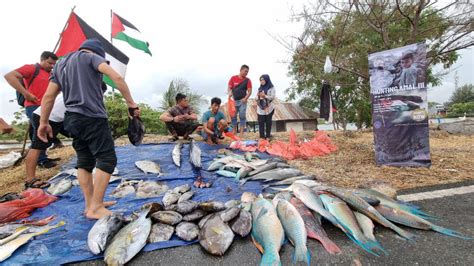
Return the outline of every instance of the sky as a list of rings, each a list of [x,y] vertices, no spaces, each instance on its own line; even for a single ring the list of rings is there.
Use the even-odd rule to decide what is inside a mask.
[[[114,40],[113,44],[130,57],[127,69],[126,79],[135,101],[146,103],[155,108],[159,107],[161,96],[168,87],[171,80],[177,78],[185,79],[193,90],[203,95],[208,99],[217,96],[225,99],[228,79],[233,75],[238,74],[241,64],[250,65],[249,77],[252,81],[255,89],[259,86],[258,78],[263,74],[269,74],[276,89],[278,98],[285,99],[285,89],[291,85],[291,78],[287,75],[290,53],[271,36],[279,36],[286,37],[298,35],[302,29],[301,23],[290,22],[291,9],[299,9],[307,1],[303,0],[263,0],[215,1],[207,0],[193,1],[187,0],[162,1],[84,0],[80,1],[64,0],[38,1],[0,1],[0,21],[2,36],[2,48],[0,52],[0,116],[9,123],[14,119],[13,113],[20,109],[15,100],[15,92],[3,78],[6,73],[23,65],[38,62],[41,51],[54,49],[72,7],[76,6],[75,13],[106,38],[110,40],[110,9],[136,26],[142,33],[143,38],[150,43],[152,57],[133,48],[124,42]],[[474,66],[474,56],[471,50],[461,52],[462,58],[453,66],[457,71],[460,85],[474,82],[474,76],[470,73]],[[446,102],[454,89],[454,79],[452,74],[445,76],[443,86],[428,89],[428,101]]]

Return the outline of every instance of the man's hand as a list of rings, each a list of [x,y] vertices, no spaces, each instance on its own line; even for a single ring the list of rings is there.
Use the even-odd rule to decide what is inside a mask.
[[[128,108],[129,117],[131,118],[135,117],[139,118],[141,113],[141,112],[137,105],[136,107],[133,108],[131,107]]]
[[[179,116],[175,116],[173,119],[174,122],[181,122],[185,120],[185,118],[186,120],[185,115],[177,115]]]
[[[36,103],[38,102],[38,98],[32,94],[28,92],[24,95],[24,96],[27,101],[31,102]]]
[[[244,103],[246,103],[248,99],[247,98],[243,98],[242,101]]]
[[[53,132],[51,126],[48,124],[50,123],[46,124],[41,123],[38,128],[37,133],[38,138],[42,141],[47,143],[48,141],[48,137],[51,138],[53,138]]]

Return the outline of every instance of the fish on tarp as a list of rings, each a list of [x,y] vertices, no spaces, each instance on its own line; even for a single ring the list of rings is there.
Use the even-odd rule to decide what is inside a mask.
[[[294,245],[293,262],[304,262],[308,265],[310,265],[310,253],[306,245],[307,238],[307,234],[304,222],[302,218],[296,208],[285,199],[281,199],[277,201],[277,206],[276,208],[278,217],[284,229],[285,234],[292,244]]]
[[[241,203],[241,201],[240,200],[236,200],[232,199],[233,200],[229,200],[226,202],[224,204],[226,208],[230,208],[239,206]]]
[[[7,236],[3,237],[0,238],[0,246],[14,239],[20,235],[27,232],[29,229],[29,227],[24,225],[19,227],[15,230],[15,231]]]
[[[241,209],[238,207],[233,207],[229,208],[220,212],[219,213],[219,214],[221,218],[224,222],[228,222],[230,221],[239,215]]]
[[[106,249],[104,255],[104,260],[107,265],[123,265],[132,259],[135,255],[139,253],[146,244],[152,225],[151,219],[147,217],[148,211],[143,211],[141,215],[134,221],[122,228],[113,238],[111,242]]]
[[[123,227],[124,223],[124,218],[121,214],[113,213],[97,220],[96,222],[90,230],[88,234],[88,238],[87,242],[89,249],[93,254],[97,255],[104,251],[112,239],[119,230]]]
[[[270,163],[269,163],[259,167],[252,171],[247,175],[252,176],[253,176],[260,173],[271,170],[277,168],[277,162],[272,162]]]
[[[233,220],[229,224],[233,232],[242,237],[243,237],[247,236],[250,232],[252,228],[252,217],[249,211],[245,210],[246,209],[241,209],[239,215]]]
[[[234,234],[228,225],[228,224],[223,221],[218,214],[211,214],[202,225],[199,234],[199,242],[204,249],[211,254],[221,256],[225,253],[232,243],[234,238]]]
[[[187,192],[191,190],[191,185],[189,184],[185,184],[178,186],[172,189],[174,190],[171,190],[175,193],[179,193],[181,194]]]
[[[301,175],[299,176],[292,177],[279,181],[275,182],[271,182],[273,183],[262,186],[265,188],[272,186],[277,186],[290,185],[299,180],[309,180],[317,182],[314,177],[313,175]],[[318,184],[324,185],[323,184],[318,182]]]
[[[201,156],[201,150],[194,140],[191,140],[190,145],[190,161],[192,165],[199,169],[202,167]]]
[[[374,234],[374,227],[375,227],[372,220],[368,217],[361,213],[356,211],[354,211],[354,214],[361,229],[362,229],[363,233],[368,239],[373,241],[377,241]]]
[[[472,237],[466,236],[456,231],[436,225],[416,215],[404,210],[400,209],[395,209],[391,207],[381,204],[375,207],[375,209],[386,218],[391,221],[400,224],[410,227],[425,230],[431,230],[447,235],[464,239],[473,239]]]
[[[246,181],[251,180],[263,180],[263,182],[266,182],[274,180],[282,180],[288,178],[302,175],[302,173],[300,170],[292,168],[285,168],[283,169],[275,169],[268,171],[263,172],[249,177],[245,179],[241,180],[241,184],[244,184]]]
[[[222,166],[219,170],[220,170],[232,172],[236,174],[240,169],[242,167],[234,167],[230,165],[226,165]]]
[[[175,192],[171,190],[168,190],[163,197],[162,200],[163,205],[166,207],[176,203],[179,199],[181,195],[181,194]]]
[[[183,216],[179,213],[174,211],[159,211],[151,215],[152,220],[158,222],[170,225],[174,225],[177,224],[182,221]]]
[[[209,201],[205,202],[202,202],[199,204],[199,208],[205,211],[210,212],[216,212],[221,211],[226,209],[225,205],[223,202],[215,201]]]
[[[354,193],[348,190],[340,188],[331,187],[324,189],[327,191],[341,199],[351,206],[354,209],[358,211],[367,216],[378,223],[386,227],[391,229],[404,238],[410,240],[414,238],[413,234],[402,229],[397,226],[388,220],[379,213],[376,209]]]
[[[248,152],[245,152],[244,155],[245,160],[249,162],[251,162],[253,158],[253,157],[252,153]]]
[[[317,240],[322,244],[326,251],[332,254],[337,254],[341,253],[340,248],[330,239],[322,226],[321,221],[321,216],[316,213],[315,215],[306,207],[302,201],[294,197],[289,201],[298,211],[302,218],[304,222],[308,237]]]
[[[253,169],[249,167],[243,167],[239,169],[236,174],[235,178],[236,180],[240,180],[240,179],[245,177],[248,176],[248,175]]]
[[[183,201],[189,200],[190,199],[194,196],[194,192],[192,191],[188,191],[184,193],[179,197],[178,202],[179,203]]]
[[[207,212],[204,211],[199,209],[195,209],[195,210],[183,216],[182,220],[185,221],[195,221],[200,219],[206,215],[207,215]]]
[[[241,196],[241,207],[246,210],[249,211],[250,211],[252,202],[258,197],[254,194],[256,193],[248,192],[243,192]]]
[[[177,205],[176,211],[184,215],[189,213],[193,211],[198,207],[198,203],[194,201],[188,200],[184,200],[186,201],[179,202]]]
[[[152,161],[148,160],[141,160],[135,162],[135,166],[146,174],[154,174],[161,175],[161,169],[160,165]]]
[[[36,232],[29,233],[20,235],[14,239],[0,246],[0,262],[2,262],[8,258],[20,247],[28,242],[34,237],[43,234],[47,233],[49,230],[63,226],[66,223],[63,221],[61,221],[56,224],[57,225],[40,227],[38,231]]]
[[[207,171],[212,171],[220,169],[220,167],[224,166],[225,164],[221,162],[217,161],[213,161],[209,166],[207,169]]]
[[[151,231],[147,239],[148,244],[149,243],[154,243],[166,241],[170,240],[175,230],[173,226],[166,224],[160,223],[156,223],[152,225]]]
[[[123,182],[117,186],[111,193],[111,196],[117,198],[121,198],[131,194],[133,194],[137,191],[136,190],[133,184],[127,182]]]
[[[197,238],[199,234],[199,228],[196,224],[189,222],[181,222],[181,223],[177,225],[175,231],[177,236],[181,239],[187,241],[191,241]]]
[[[58,182],[54,184],[51,184],[47,191],[49,193],[52,195],[60,195],[65,193],[71,189],[73,185],[72,184],[72,180],[68,178],[63,178]]]
[[[371,254],[378,256],[380,255],[379,252],[385,252],[378,242],[368,239],[364,234],[358,223],[356,218],[353,212],[346,203],[337,197],[332,195],[323,193],[319,195],[323,203],[326,208],[339,222],[344,229],[348,237],[355,243]]]
[[[136,197],[139,198],[144,198],[157,197],[159,196],[168,190],[168,186],[164,183],[152,181],[141,181],[137,186],[136,193]]]
[[[251,207],[252,221],[252,234],[251,232],[252,239],[258,250],[263,254],[261,260],[260,265],[279,265],[281,264],[279,252],[284,242],[285,236],[283,227],[272,204],[266,199],[259,197],[254,200]]]
[[[226,170],[220,170],[216,171],[216,174],[221,176],[228,177],[236,179],[237,176],[235,172],[233,172]]]
[[[178,141],[178,142],[174,147],[172,151],[172,159],[175,165],[179,167],[180,167],[181,163],[181,149],[183,145],[184,144],[180,141]]]

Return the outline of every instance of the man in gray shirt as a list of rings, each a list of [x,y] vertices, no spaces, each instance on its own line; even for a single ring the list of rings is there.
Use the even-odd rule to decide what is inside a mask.
[[[109,126],[103,98],[102,83],[103,74],[107,75],[114,83],[124,98],[131,114],[138,117],[140,113],[136,104],[132,98],[128,87],[123,78],[109,66],[105,56],[105,52],[99,40],[95,39],[90,39],[83,42],[78,51],[68,54],[55,66],[46,92],[42,102],[42,110],[40,124],[38,131],[38,137],[46,143],[52,135],[52,131],[48,121],[56,96],[62,90],[66,109],[64,127],[73,138],[73,146],[77,155],[78,180],[85,198],[85,208],[84,213],[87,218],[98,219],[112,213],[105,208],[116,202],[102,202],[111,175],[117,163],[113,140]],[[93,183],[92,171],[95,166],[97,169]]]

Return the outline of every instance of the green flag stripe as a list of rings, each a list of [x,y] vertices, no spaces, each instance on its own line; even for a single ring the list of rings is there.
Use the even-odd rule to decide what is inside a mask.
[[[128,43],[133,47],[140,50],[144,51],[144,52],[149,54],[152,55],[150,49],[149,51],[148,45],[146,42],[133,38],[127,35],[123,32],[118,32],[114,38],[117,39],[122,40]]]

